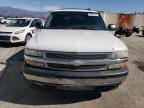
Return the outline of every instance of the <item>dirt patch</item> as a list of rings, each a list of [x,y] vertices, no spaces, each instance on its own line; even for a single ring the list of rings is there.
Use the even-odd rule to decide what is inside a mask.
[[[144,60],[141,60],[133,62],[137,65],[140,70],[144,71]]]

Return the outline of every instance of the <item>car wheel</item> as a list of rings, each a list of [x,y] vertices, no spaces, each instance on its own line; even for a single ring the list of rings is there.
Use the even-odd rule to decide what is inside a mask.
[[[115,36],[117,36],[118,32],[117,34],[117,30],[114,35]]]
[[[6,20],[5,22],[4,20],[3,24],[7,24]]]
[[[27,43],[32,37],[32,35],[31,34],[27,34],[25,38],[25,43]]]
[[[127,33],[125,33],[126,38],[127,37],[129,37],[133,34],[129,32]]]
[[[144,38],[144,31],[142,31],[142,35]]]

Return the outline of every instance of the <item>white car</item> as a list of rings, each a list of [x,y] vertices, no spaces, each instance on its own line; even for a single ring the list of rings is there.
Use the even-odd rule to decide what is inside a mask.
[[[0,24],[1,22],[4,18],[5,17],[0,17]]]
[[[8,18],[6,19],[4,18],[1,20],[1,24],[7,24],[14,18]]]
[[[39,18],[10,18],[12,19],[8,19],[8,22],[6,26],[0,27],[0,42],[8,42],[12,43],[27,42],[31,37],[35,36],[38,32],[39,31],[38,28],[42,28],[43,24],[43,20]]]
[[[25,78],[36,84],[43,85],[47,85],[55,88],[69,90],[97,90],[101,92],[110,90],[115,88],[119,86],[126,78],[128,74],[127,62],[128,60],[128,49],[124,43],[113,35],[110,31],[108,31],[101,16],[97,11],[78,9],[61,9],[51,12],[51,13],[47,20],[43,30],[36,36],[30,40],[27,44],[25,48],[25,61],[23,75],[24,73]],[[115,29],[115,25],[111,25],[107,28],[111,29]]]
[[[7,22],[7,20],[3,18],[3,20],[2,18],[0,23],[2,24],[6,24]]]

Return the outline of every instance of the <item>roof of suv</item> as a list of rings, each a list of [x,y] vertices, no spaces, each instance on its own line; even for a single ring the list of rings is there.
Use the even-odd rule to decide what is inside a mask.
[[[62,8],[64,9],[59,9],[52,11],[55,12],[62,12],[60,11],[65,12],[92,12],[99,13],[97,11],[89,9],[82,9],[70,8]]]

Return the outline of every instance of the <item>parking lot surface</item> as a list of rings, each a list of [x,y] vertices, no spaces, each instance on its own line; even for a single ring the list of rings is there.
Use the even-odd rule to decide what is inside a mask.
[[[5,65],[5,67],[2,75],[0,78],[0,108],[144,108],[144,37],[138,36],[132,36],[128,38],[124,38],[120,39],[125,43],[126,43],[129,48],[129,71],[130,69],[129,75],[126,81],[117,89],[116,90],[100,94],[101,93],[94,93],[68,92],[52,90],[47,88],[38,87],[31,84],[27,81],[24,78],[22,74],[23,58],[23,50],[24,46],[18,45],[13,46],[0,44],[0,59],[3,60],[3,65]]]

